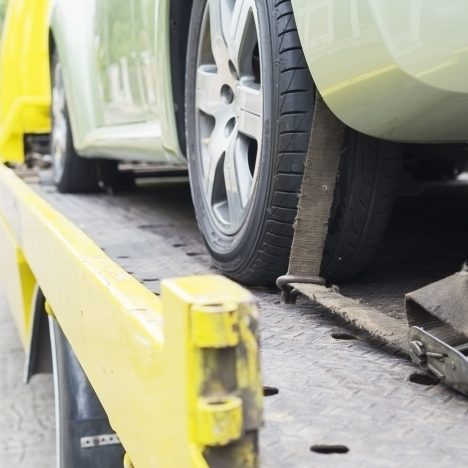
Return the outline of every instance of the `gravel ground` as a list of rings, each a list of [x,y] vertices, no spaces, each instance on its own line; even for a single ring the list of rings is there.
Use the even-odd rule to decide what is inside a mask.
[[[51,375],[38,375],[33,378],[30,384],[24,385],[23,377],[24,352],[13,321],[4,303],[0,301],[0,441],[0,451],[1,455],[0,468],[52,468],[55,463],[55,425],[53,387]]]

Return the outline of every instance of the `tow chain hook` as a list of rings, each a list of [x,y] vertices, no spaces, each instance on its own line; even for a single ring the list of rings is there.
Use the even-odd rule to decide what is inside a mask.
[[[295,283],[306,284],[312,284],[316,285],[325,286],[326,284],[326,280],[319,276],[304,276],[287,274],[279,277],[276,282],[277,287],[281,290],[281,303],[286,304],[295,304],[297,298],[300,293],[297,289],[293,288],[291,285]]]

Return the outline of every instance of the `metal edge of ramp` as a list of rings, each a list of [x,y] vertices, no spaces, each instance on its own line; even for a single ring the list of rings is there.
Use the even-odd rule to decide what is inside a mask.
[[[161,300],[113,262],[81,231],[36,194],[9,169],[0,164],[0,239],[3,249],[10,250],[10,261],[0,263],[1,278],[16,273],[21,279],[20,258],[30,268],[29,273],[37,282],[87,374],[132,462],[138,467],[165,466],[254,466],[258,465],[257,434],[261,420],[262,392],[258,362],[257,309],[250,293],[233,282],[218,276],[194,277],[163,281]],[[18,307],[18,293],[9,305]],[[27,307],[23,307],[24,321],[27,328]],[[17,259],[16,271],[11,271],[13,259]]]

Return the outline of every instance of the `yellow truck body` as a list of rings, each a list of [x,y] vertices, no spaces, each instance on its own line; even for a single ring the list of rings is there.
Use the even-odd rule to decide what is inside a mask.
[[[50,0],[10,0],[7,5],[0,49],[0,161],[12,163],[20,163],[24,160],[25,148],[24,140],[26,135],[49,133],[51,128],[50,115],[51,90],[50,83],[49,56],[49,20]]]

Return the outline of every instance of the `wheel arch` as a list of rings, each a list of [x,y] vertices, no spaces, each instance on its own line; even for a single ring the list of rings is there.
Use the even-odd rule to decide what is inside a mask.
[[[189,30],[189,26],[192,10],[194,0],[173,0],[170,2],[169,21],[169,29],[170,55],[172,79],[172,88],[174,103],[175,118],[180,149],[185,156],[186,152],[185,105],[186,60]]]

